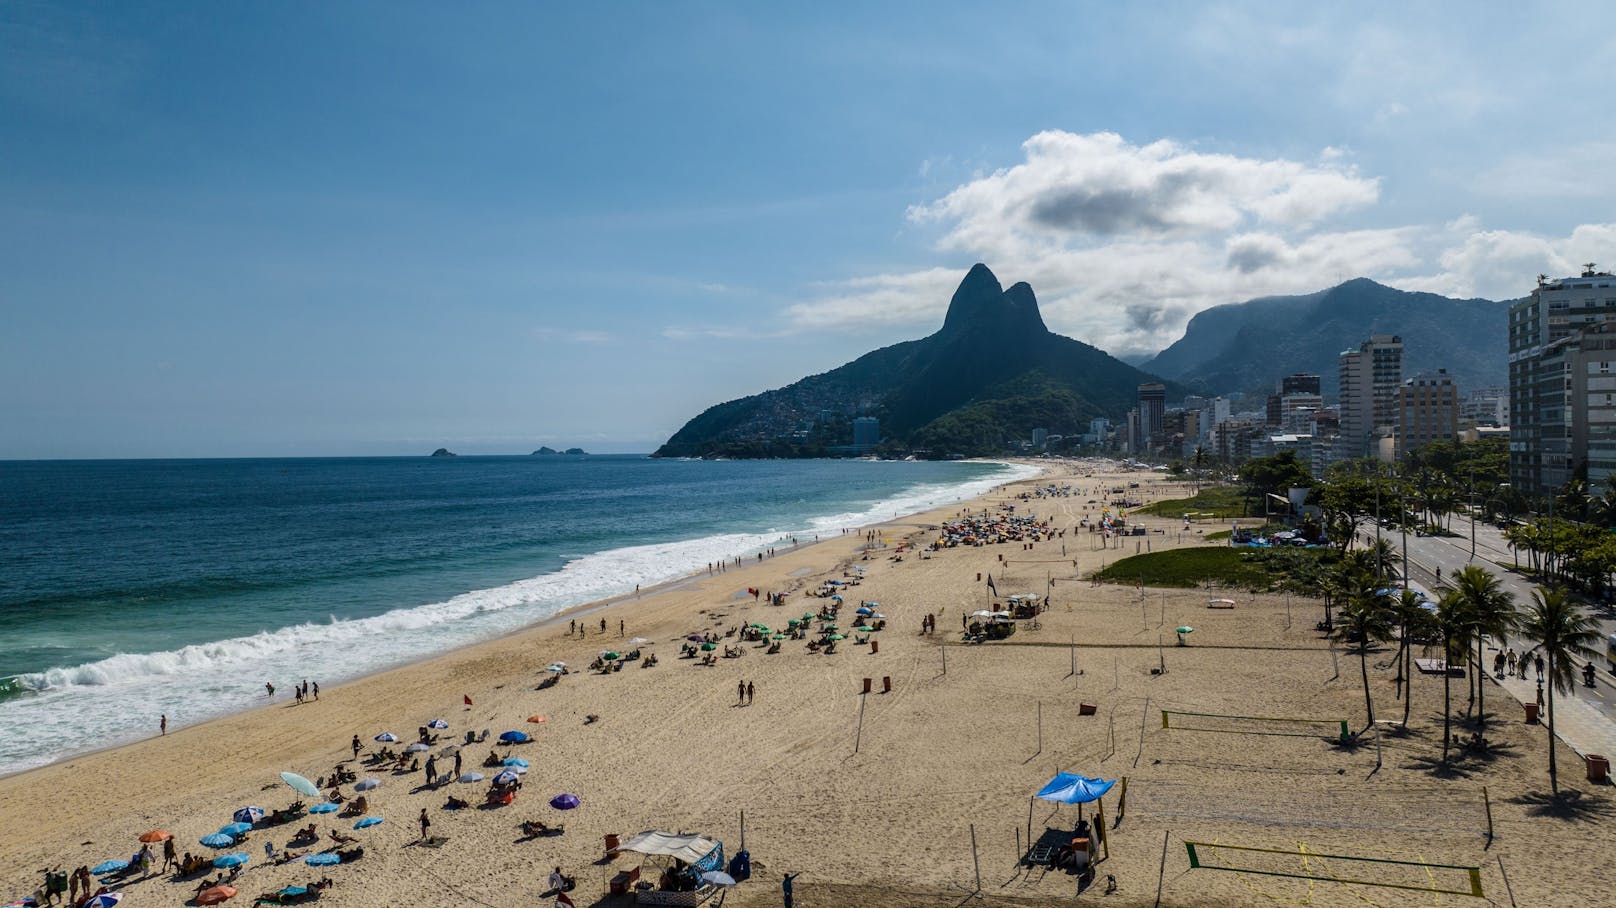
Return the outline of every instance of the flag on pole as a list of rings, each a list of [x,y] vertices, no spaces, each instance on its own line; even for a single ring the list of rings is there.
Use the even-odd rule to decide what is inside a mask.
[[[988,574],[986,584],[987,588],[993,595],[997,595],[997,591],[991,574]]]
[[[463,695],[464,704],[468,707],[472,706],[473,702],[469,695]]]
[[[564,906],[564,908],[574,908],[574,903],[564,891],[556,895],[555,906]]]

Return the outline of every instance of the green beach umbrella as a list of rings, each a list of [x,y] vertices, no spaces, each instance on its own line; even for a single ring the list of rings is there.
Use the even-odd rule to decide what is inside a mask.
[[[621,658],[620,654],[616,652],[609,651],[601,653],[601,657],[603,660],[612,661]]]
[[[1186,625],[1187,626],[1181,626],[1176,629],[1176,633],[1181,634],[1193,633],[1194,628]]]
[[[862,633],[869,633],[874,632],[875,628],[867,626],[860,626],[853,629],[856,631]]]
[[[788,620],[788,625],[792,627],[798,626],[802,623],[800,619],[792,618]]]
[[[840,641],[845,639],[844,635],[838,634],[830,634],[828,637],[829,640],[834,641]]]
[[[717,645],[713,643],[709,642],[701,645],[701,650],[706,651],[712,651],[717,649]]]
[[[787,639],[787,634],[777,632],[772,635],[772,639],[777,640],[782,640]]]

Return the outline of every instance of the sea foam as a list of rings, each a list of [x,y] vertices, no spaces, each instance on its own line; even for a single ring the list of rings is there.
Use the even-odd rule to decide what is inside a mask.
[[[294,682],[312,678],[328,686],[511,632],[583,603],[631,593],[638,586],[649,586],[705,570],[707,564],[749,555],[794,539],[803,542],[847,528],[865,526],[981,494],[997,485],[1038,474],[1036,467],[1003,463],[1001,472],[968,483],[919,485],[861,511],[822,515],[761,532],[725,534],[612,549],[574,559],[556,571],[492,588],[469,591],[440,602],[400,608],[369,617],[309,622],[161,652],[119,654],[86,664],[26,674],[5,681],[13,694],[0,698],[0,724],[31,732],[0,739],[0,775],[32,768],[70,754],[149,736],[164,713],[174,728],[262,704],[265,682],[277,684],[277,699],[286,699]]]

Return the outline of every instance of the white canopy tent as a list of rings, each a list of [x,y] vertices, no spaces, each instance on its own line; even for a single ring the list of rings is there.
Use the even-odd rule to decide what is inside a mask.
[[[631,837],[619,846],[620,850],[643,854],[678,858],[688,864],[694,864],[709,854],[718,846],[718,842],[696,834],[682,835],[652,830],[642,832]]]

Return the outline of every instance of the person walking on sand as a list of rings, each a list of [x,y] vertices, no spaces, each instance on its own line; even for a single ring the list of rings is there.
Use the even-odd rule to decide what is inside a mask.
[[[424,842],[429,838],[430,820],[426,809],[423,807],[420,813],[419,822],[421,831],[420,840]]]
[[[755,690],[753,682],[747,682],[746,687],[746,699],[749,706],[754,702]]]
[[[1534,662],[1538,681],[1542,682],[1545,672],[1545,662],[1541,653],[1537,653]]]
[[[266,681],[265,687],[267,692],[267,696],[269,699],[273,699],[275,689],[272,683],[267,683]]]
[[[607,621],[603,616],[600,621],[600,630],[602,634],[606,633],[607,629]]]
[[[625,621],[620,619],[619,626],[619,636],[621,637],[625,636]],[[638,585],[636,591],[638,594]]]
[[[317,701],[319,700],[319,686],[317,681],[312,683],[312,695],[314,700]]]
[[[738,681],[737,692],[738,690],[738,705],[744,705],[746,696],[746,685],[744,681]]]
[[[352,739],[351,745],[354,759],[357,759],[362,746],[360,738],[356,733]]]
[[[782,888],[783,904],[784,908],[793,908],[794,904],[794,882],[797,877],[801,875],[801,871],[797,873],[792,873],[784,874],[782,880]]]
[[[166,870],[172,865],[178,865],[178,860],[174,837],[171,837],[164,840],[163,855],[164,858],[163,869]]]
[[[462,761],[462,757],[460,751],[457,750],[454,755],[454,775],[457,779],[461,775]]]
[[[160,735],[166,736],[166,731],[167,723],[166,714],[162,714],[160,720]]]
[[[437,772],[436,755],[428,756],[425,766],[425,772],[428,786],[435,786],[437,781]]]

